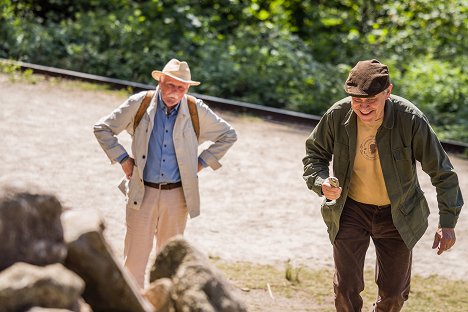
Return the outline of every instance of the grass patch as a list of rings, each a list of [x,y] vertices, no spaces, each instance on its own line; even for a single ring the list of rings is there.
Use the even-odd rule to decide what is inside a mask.
[[[298,302],[302,302],[304,309],[300,309],[295,303],[295,309],[302,311],[334,311],[333,276],[333,271],[329,269],[314,270],[306,267],[295,267],[289,262],[285,263],[284,268],[267,265],[262,265],[244,262],[225,262],[218,259],[211,259],[214,263],[237,288],[247,290],[261,290],[266,291],[269,284],[276,300],[282,300]],[[426,312],[465,311],[468,304],[468,300],[465,295],[468,291],[468,282],[459,280],[452,280],[438,276],[422,277],[413,275],[410,296],[404,307],[404,312]],[[366,270],[365,275],[366,288],[361,294],[364,301],[363,311],[370,310],[377,294],[377,288],[374,281],[374,270]],[[260,306],[248,300],[249,292],[244,292],[249,311],[263,311]]]
[[[28,70],[21,71],[20,66],[18,65],[13,62],[3,61],[4,60],[0,61],[0,73],[4,73],[8,76],[8,80],[13,83],[17,82],[21,82],[33,84],[37,83],[37,79],[36,75],[34,75],[32,70],[30,69],[26,69]]]

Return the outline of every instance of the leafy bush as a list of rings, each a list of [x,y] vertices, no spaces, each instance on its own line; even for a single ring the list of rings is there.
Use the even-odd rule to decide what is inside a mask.
[[[435,129],[440,133],[443,138],[449,138],[453,140],[467,141],[468,125],[468,77],[461,67],[455,67],[447,61],[434,60],[428,57],[419,60],[415,60],[406,66],[401,76],[395,84],[402,85],[397,88],[402,96],[409,99],[421,109],[428,117]],[[465,65],[468,60],[465,56]]]
[[[154,69],[160,69],[172,57],[189,60],[194,78],[203,82],[196,92],[321,115],[334,101],[346,95],[341,88],[349,70],[358,60],[376,58],[390,65],[395,92],[418,104],[428,116],[441,136],[466,141],[467,108],[466,97],[466,45],[467,29],[465,0],[448,0],[444,1],[414,0],[409,1],[357,0],[302,1],[298,0],[201,0],[56,0],[50,1],[28,0],[0,0],[0,57],[24,61],[146,83],[154,83],[149,73]]]
[[[203,81],[210,81],[203,90],[208,93],[266,105],[319,114],[324,112],[334,101],[343,96],[342,85],[342,73],[334,66],[318,63],[306,49],[300,39],[268,23],[260,23],[255,26],[242,27],[229,39],[204,49],[200,59],[198,75],[202,74]],[[251,44],[256,41],[256,45]]]

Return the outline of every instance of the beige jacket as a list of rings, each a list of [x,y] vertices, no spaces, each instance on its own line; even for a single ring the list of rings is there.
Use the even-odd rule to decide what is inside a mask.
[[[183,187],[184,194],[190,217],[194,218],[200,214],[200,200],[197,171],[198,167],[198,157],[214,170],[221,168],[220,160],[237,139],[236,132],[228,123],[218,116],[201,100],[197,99],[197,105],[200,127],[200,135],[198,141],[192,125],[186,95],[182,100],[174,126],[173,137],[175,150]],[[140,92],[130,97],[109,115],[101,119],[94,127],[94,133],[99,143],[112,163],[115,163],[115,159],[126,152],[125,148],[119,143],[116,136],[125,129],[132,137],[132,153],[127,153],[135,159],[135,167],[131,178],[128,182],[125,178],[119,187],[127,196],[127,208],[139,209],[144,195],[143,170],[146,164],[146,157],[148,149],[148,144],[154,123],[157,105],[158,87],[154,96],[134,134],[133,130],[133,121],[140,104],[145,96],[146,92]],[[198,155],[198,146],[207,140],[213,143]]]

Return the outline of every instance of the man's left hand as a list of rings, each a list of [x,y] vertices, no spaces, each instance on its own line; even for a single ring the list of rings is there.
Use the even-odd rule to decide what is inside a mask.
[[[456,237],[454,228],[438,228],[435,234],[434,242],[432,247],[433,249],[438,248],[437,254],[440,255],[445,251],[449,250],[455,243],[456,241]]]

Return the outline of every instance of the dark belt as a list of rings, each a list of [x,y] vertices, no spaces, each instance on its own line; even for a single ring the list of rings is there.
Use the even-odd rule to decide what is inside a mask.
[[[154,188],[162,190],[168,190],[177,188],[182,186],[182,182],[170,183],[155,183],[144,181],[144,185]]]
[[[370,204],[359,202],[355,200],[348,196],[347,199],[348,200],[352,201],[358,204],[363,205],[369,206],[373,208],[377,208],[379,210],[386,209],[391,207],[391,204],[385,205],[378,205]]]

